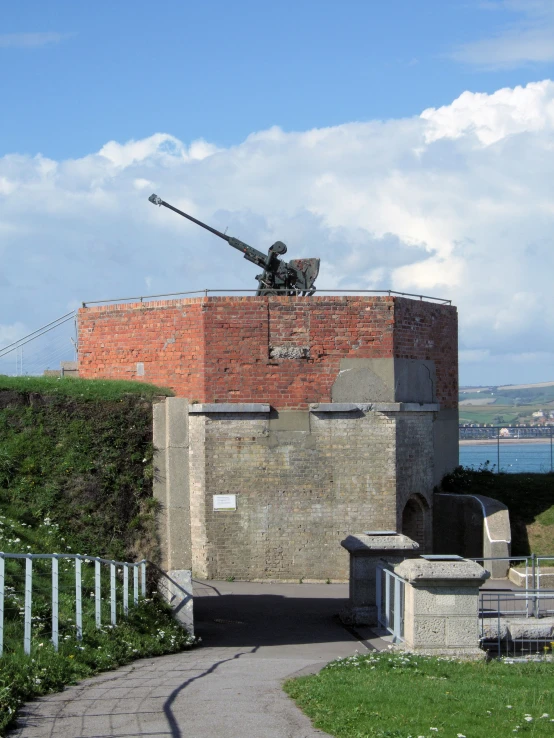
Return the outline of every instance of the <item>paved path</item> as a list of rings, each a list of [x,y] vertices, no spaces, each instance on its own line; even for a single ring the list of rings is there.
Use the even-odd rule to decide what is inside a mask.
[[[326,734],[316,730],[281,690],[282,680],[291,675],[316,671],[329,661],[365,648],[333,618],[344,604],[348,585],[225,583],[210,582],[197,584],[195,606],[197,634],[203,638],[203,646],[183,653],[139,661],[113,672],[108,672],[27,705],[22,711],[12,738],[115,738],[121,736],[170,736],[178,738],[321,738]]]

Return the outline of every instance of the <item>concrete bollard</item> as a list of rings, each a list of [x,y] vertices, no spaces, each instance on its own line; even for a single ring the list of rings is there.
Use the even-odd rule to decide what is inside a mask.
[[[404,561],[394,567],[394,572],[405,580],[404,607],[404,635],[405,645],[408,650],[434,654],[446,654],[471,656],[484,655],[479,648],[479,588],[490,575],[484,568],[472,561],[461,559],[454,560],[418,558]]]
[[[376,568],[379,561],[383,558],[393,564],[398,563],[407,557],[417,555],[418,544],[407,536],[390,531],[374,531],[361,534],[350,535],[340,543],[350,554],[349,600],[347,608],[340,615],[344,623],[355,625],[377,625],[376,586]]]

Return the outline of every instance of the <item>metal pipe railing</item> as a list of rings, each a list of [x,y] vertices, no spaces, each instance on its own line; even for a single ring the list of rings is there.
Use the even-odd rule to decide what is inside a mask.
[[[141,302],[160,298],[177,297],[189,295],[202,295],[206,297],[210,294],[245,293],[254,294],[258,291],[254,289],[211,289],[206,289],[160,294],[114,298],[108,299],[86,301],[82,302],[83,309],[91,305],[111,304],[132,301]],[[317,289],[316,296],[322,294],[331,295],[348,295],[369,294],[395,296],[414,298],[436,302],[442,304],[451,305],[452,301],[449,299],[418,294],[401,292],[392,290],[346,289]],[[300,289],[295,295],[293,290],[273,290],[275,296],[302,296]],[[303,295],[308,298],[312,297]]]
[[[139,568],[141,583],[141,593],[144,598],[146,594],[146,568],[147,560],[136,562],[125,562],[78,554],[24,554],[0,552],[0,657],[3,653],[4,643],[4,630],[6,595],[6,568],[5,563],[7,559],[25,559],[24,609],[23,607],[24,625],[23,645],[25,654],[31,654],[32,626],[33,579],[33,560],[50,559],[52,563],[51,576],[51,638],[55,651],[59,649],[59,559],[73,559],[75,563],[75,635],[77,642],[83,639],[82,562],[90,561],[95,563],[94,582],[95,612],[95,628],[100,629],[102,625],[101,598],[101,566],[106,563],[110,568],[110,618],[112,626],[117,624],[117,591],[116,582],[117,568],[121,567],[123,571],[123,586],[122,599],[123,613],[126,618],[129,611],[129,569],[133,567],[133,603],[137,606],[139,599]]]

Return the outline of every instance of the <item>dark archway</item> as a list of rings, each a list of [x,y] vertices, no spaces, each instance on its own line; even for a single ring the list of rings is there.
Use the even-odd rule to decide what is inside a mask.
[[[404,508],[402,515],[402,533],[418,543],[422,552],[426,547],[426,536],[428,506],[425,500],[419,495],[414,495],[409,499]]]

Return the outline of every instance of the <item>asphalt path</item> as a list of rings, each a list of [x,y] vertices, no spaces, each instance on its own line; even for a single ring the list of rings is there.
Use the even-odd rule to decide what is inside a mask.
[[[112,672],[108,672],[26,705],[21,711],[16,729],[9,734],[13,738],[117,738],[121,736],[168,736],[175,738],[319,738],[327,734],[315,729],[282,690],[282,681],[291,676],[315,672],[331,660],[365,650],[363,643],[341,625],[336,615],[346,603],[347,584],[265,584],[209,581],[195,583],[195,612],[196,634],[202,638],[202,646],[179,654],[141,660]]]

